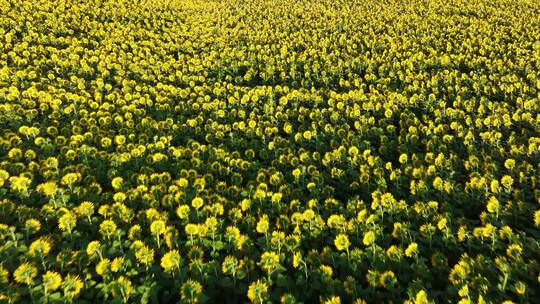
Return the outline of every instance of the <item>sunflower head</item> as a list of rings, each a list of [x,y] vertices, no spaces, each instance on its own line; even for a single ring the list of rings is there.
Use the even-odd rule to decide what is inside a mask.
[[[27,263],[23,263],[17,268],[13,274],[16,282],[28,285],[34,284],[33,283],[38,271],[36,267],[32,264]]]
[[[48,292],[52,292],[56,290],[60,287],[62,282],[62,278],[61,275],[56,272],[52,271],[49,271],[43,275],[42,278],[42,282],[43,286],[47,293]]]

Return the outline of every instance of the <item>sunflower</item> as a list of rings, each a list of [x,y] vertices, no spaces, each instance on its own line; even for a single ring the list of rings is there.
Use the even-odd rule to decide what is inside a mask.
[[[43,257],[47,255],[50,252],[51,248],[51,244],[49,240],[42,238],[39,239],[34,241],[33,241],[29,247],[29,254],[33,256],[39,256]]]
[[[350,243],[347,235],[341,234],[340,234],[336,236],[334,240],[334,244],[337,250],[341,251],[346,250],[348,250]]]
[[[124,257],[115,257],[110,264],[110,268],[111,272],[115,273],[121,271],[119,270],[123,269],[125,261]]]
[[[249,300],[253,303],[258,304],[262,304],[264,301],[268,292],[268,285],[262,281],[260,280],[256,280],[258,281],[252,283],[249,285],[247,295]]]
[[[417,255],[418,253],[418,244],[414,242],[410,244],[409,244],[407,248],[405,250],[405,255],[408,257],[412,257]]]
[[[81,279],[77,276],[72,275],[68,274],[65,278],[61,285],[62,285],[64,296],[69,299],[72,299],[78,296],[84,286],[84,284]]]
[[[233,256],[226,256],[222,264],[222,272],[225,274],[229,274],[234,276],[238,268],[239,264],[239,262],[237,258]]]
[[[264,252],[261,256],[260,261],[260,265],[262,269],[266,272],[270,274],[271,273],[278,267],[280,260],[278,255],[274,252]]]
[[[72,231],[75,227],[77,222],[77,218],[74,216],[72,212],[68,211],[67,210],[58,220],[58,226],[61,230],[66,231],[71,234]]]
[[[145,266],[151,265],[154,261],[154,250],[146,246],[143,246],[136,250],[135,255],[137,260],[142,264],[147,265]]]
[[[98,262],[98,263],[95,268],[96,273],[101,276],[105,276],[109,272],[111,264],[111,263],[110,259],[104,258]]]
[[[363,244],[367,246],[370,246],[374,244],[376,240],[376,235],[374,231],[368,231],[368,232],[364,234],[363,240]]]
[[[161,260],[161,267],[167,272],[171,272],[176,270],[179,268],[181,260],[180,254],[179,254],[178,250],[172,250],[164,254],[164,255]]]
[[[35,219],[29,219],[25,221],[25,230],[29,232],[30,233],[36,233],[40,231],[41,229],[41,224],[39,220]]]
[[[180,293],[182,301],[186,303],[199,303],[202,293],[203,289],[202,285],[199,282],[189,279],[187,281],[183,283],[180,289]]]
[[[508,256],[514,259],[518,259],[521,255],[523,251],[523,247],[521,245],[517,244],[513,244],[509,245],[506,251],[506,252]]]
[[[134,292],[131,281],[127,277],[123,276],[121,276],[115,281],[114,281],[112,285],[113,287],[112,289],[113,297],[117,298],[121,297],[124,303],[128,303],[129,298],[132,293]]]
[[[99,232],[104,236],[108,238],[109,238],[112,236],[113,236],[117,229],[117,227],[116,223],[112,220],[105,220],[100,224],[99,228]]]
[[[98,257],[102,258],[101,247],[101,245],[99,241],[92,241],[87,245],[86,250],[86,252],[89,257],[91,257],[95,255],[100,256]]]
[[[192,200],[191,204],[194,208],[198,210],[199,209],[203,206],[204,202],[203,198],[197,197]]]
[[[27,263],[23,263],[14,271],[13,275],[15,279],[15,281],[19,283],[23,283],[27,285],[30,285],[34,283],[34,279],[37,275],[38,270],[37,269],[34,265]]]
[[[46,293],[55,291],[56,290],[60,287],[62,282],[62,278],[61,275],[56,272],[52,271],[47,271],[42,277],[42,281],[43,289],[44,287]]]
[[[268,219],[266,216],[263,216],[257,223],[256,228],[257,233],[266,234],[269,228],[269,224]]]

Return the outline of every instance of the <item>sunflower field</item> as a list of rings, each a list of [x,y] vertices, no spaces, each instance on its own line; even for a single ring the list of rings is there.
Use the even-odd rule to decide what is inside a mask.
[[[538,303],[540,296],[540,0],[25,0],[0,0],[0,303],[461,303]]]

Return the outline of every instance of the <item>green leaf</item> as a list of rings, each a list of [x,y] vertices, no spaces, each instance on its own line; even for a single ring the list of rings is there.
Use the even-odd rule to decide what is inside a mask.
[[[223,277],[225,278],[222,278],[220,282],[221,286],[226,287],[224,288],[229,288],[234,286],[234,284],[233,280],[228,277]]]
[[[277,275],[276,284],[281,287],[286,287],[290,285],[289,282],[289,280],[287,276],[280,274]]]
[[[225,247],[225,243],[221,241],[216,241],[214,244],[214,249],[219,251],[220,250],[224,249]]]

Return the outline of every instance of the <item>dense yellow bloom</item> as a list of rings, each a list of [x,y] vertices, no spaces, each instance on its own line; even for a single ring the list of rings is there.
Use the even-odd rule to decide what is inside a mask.
[[[38,271],[36,267],[34,265],[27,263],[23,263],[14,271],[13,275],[15,279],[15,281],[19,283],[23,283],[27,285],[33,284],[33,281],[36,276]]]
[[[120,276],[114,283],[112,291],[114,297],[122,297],[124,303],[127,303],[130,296],[134,291],[132,285],[131,281],[127,277],[123,276]]]
[[[385,288],[387,288],[395,284],[396,280],[395,274],[391,271],[386,271],[382,273],[379,278],[380,285]]]
[[[58,223],[58,227],[62,230],[67,231],[69,234],[75,228],[77,220],[75,216],[70,212],[66,212],[59,218]]]
[[[487,204],[487,208],[488,212],[489,212],[493,213],[498,212],[499,208],[499,202],[496,197],[492,196],[491,196],[488,201]]]
[[[514,181],[512,177],[507,175],[506,175],[501,178],[501,183],[505,189],[511,189]]]
[[[11,184],[11,189],[16,192],[22,193],[26,195],[28,194],[28,191],[30,186],[32,182],[32,180],[26,176],[20,175],[18,176],[13,176],[9,178],[9,180]]]
[[[540,210],[536,210],[538,211],[535,211],[534,216],[534,223],[537,227],[538,226],[540,225]]]
[[[108,238],[110,238],[116,232],[117,228],[117,227],[116,223],[112,220],[105,220],[100,224],[99,229],[100,233],[104,236]]]
[[[101,255],[101,245],[99,241],[92,241],[87,245],[86,250],[87,255],[91,257],[95,255]]]
[[[84,286],[84,284],[80,278],[79,276],[75,276],[68,274],[62,283],[63,293],[64,291],[64,296],[70,299],[72,299],[79,295],[79,294]]]
[[[113,195],[113,200],[118,203],[121,203],[125,201],[127,197],[123,192],[118,192]]]
[[[183,284],[182,283],[180,295],[181,293],[181,299],[186,303],[197,303],[199,302],[199,298],[202,293],[203,289],[202,285],[199,282],[189,279],[184,283]]]
[[[62,177],[61,181],[62,185],[72,186],[74,184],[81,180],[82,176],[78,173],[68,173]]]
[[[279,256],[274,252],[264,252],[261,256],[260,261],[260,265],[263,270],[268,273],[272,273],[277,267],[279,264],[279,260],[280,262]]]
[[[41,224],[38,220],[34,219],[29,219],[25,221],[25,229],[30,232],[33,233],[39,232],[41,229]]]
[[[323,304],[340,304],[341,302],[341,300],[339,296],[333,296],[328,299],[324,300]]]
[[[179,250],[172,250],[164,254],[164,255],[161,260],[161,266],[164,270],[168,272],[173,271],[179,268],[180,264],[180,255],[178,251]]]
[[[467,264],[462,261],[461,261],[453,267],[450,273],[449,278],[452,284],[457,285],[463,280],[465,280],[468,276],[470,272],[470,268],[468,264]]]
[[[44,162],[47,167],[56,169],[57,167],[58,169],[59,162],[57,158],[55,157],[48,157]]]
[[[238,259],[236,257],[230,256],[226,256],[222,264],[222,269],[223,273],[228,274],[232,274],[234,277],[234,275],[236,272],[239,265]]]
[[[340,251],[347,250],[349,246],[350,243],[348,238],[347,235],[341,234],[340,234],[335,237],[334,242],[335,247]]]
[[[191,204],[195,209],[199,209],[203,206],[204,202],[202,198],[198,197],[197,197],[192,200]]]
[[[44,239],[38,239],[31,243],[29,247],[29,253],[34,256],[44,256],[48,254],[51,249],[51,244],[48,240]]]
[[[5,171],[7,170],[0,169],[0,186],[1,188],[4,184],[6,180],[7,181],[10,176],[9,172]]]
[[[300,252],[295,252],[293,256],[293,267],[295,268],[299,268],[302,261],[302,256]]]
[[[177,216],[181,219],[186,219],[189,217],[190,207],[187,205],[181,205],[177,208],[176,212]]]
[[[515,166],[515,160],[513,159],[507,159],[504,164],[505,168],[509,170],[512,170]]]
[[[141,264],[148,265],[152,264],[154,261],[154,250],[146,246],[144,246],[136,250],[135,255],[137,259]]]
[[[506,251],[506,252],[508,256],[515,259],[519,257],[521,254],[523,250],[522,246],[518,244],[513,244],[509,246],[508,247]]]
[[[249,199],[245,199],[241,201],[240,206],[242,211],[244,211],[248,210],[251,206],[251,201]]]
[[[62,277],[57,272],[51,271],[46,272],[48,273],[43,274],[42,278],[42,282],[43,286],[47,293],[48,292],[52,292],[58,289],[61,285],[62,281]]]
[[[52,181],[53,182],[49,182],[43,183],[37,186],[37,190],[42,193],[46,196],[48,197],[52,197],[57,193],[58,189],[56,182]]]
[[[111,183],[112,187],[116,190],[120,189],[124,181],[122,177],[116,177],[112,179]]]
[[[418,244],[414,242],[410,244],[409,244],[405,251],[405,255],[408,257],[412,257],[418,254]]]
[[[325,265],[320,265],[319,269],[321,270],[322,274],[328,278],[331,278],[333,276],[334,272],[333,268],[331,266]]]
[[[403,250],[395,245],[391,245],[386,251],[386,255],[392,260],[398,260],[402,257],[403,253]]]
[[[457,232],[458,239],[460,242],[464,241],[467,236],[467,232],[465,227],[464,226],[460,226],[459,230],[458,228],[458,234]]]
[[[296,168],[292,171],[292,175],[296,178],[294,179],[299,179],[302,173],[302,171],[300,169]]]
[[[196,235],[199,233],[199,226],[194,224],[187,224],[185,227],[185,232],[191,236]]]
[[[491,192],[495,193],[499,193],[501,188],[500,189],[500,185],[499,181],[495,180],[493,180],[490,184],[490,186]]]
[[[155,222],[154,220],[150,226],[150,230],[153,235],[159,235],[164,234],[166,228],[166,224],[165,221],[160,220],[156,220]]]
[[[269,225],[268,220],[265,216],[258,221],[256,228],[257,232],[258,232],[262,234],[268,233],[267,232],[269,228]]]
[[[399,158],[399,162],[402,164],[405,164],[408,160],[408,155],[406,154],[401,154]]]
[[[466,285],[464,285],[458,292],[459,296],[462,297],[467,297],[469,294],[469,287]]]
[[[259,304],[263,303],[268,291],[268,285],[260,280],[257,280],[257,281],[250,284],[248,290],[247,295],[249,300],[253,303]]]
[[[110,270],[114,273],[118,272],[119,271],[123,268],[124,262],[124,258],[122,257],[117,257],[115,258],[114,258],[110,265]]]
[[[3,284],[7,284],[9,281],[9,272],[2,266],[0,266],[0,283]]]
[[[416,294],[414,302],[416,304],[429,304],[430,302],[428,298],[428,296],[425,290],[421,290]]]
[[[442,229],[446,228],[447,223],[447,219],[446,218],[442,218],[444,219],[439,220],[437,224],[437,226],[439,229],[440,230],[444,230]]]
[[[96,266],[95,270],[98,275],[102,276],[106,275],[110,268],[111,261],[109,259],[105,258],[101,260],[100,260]]]
[[[370,246],[374,244],[376,240],[376,237],[375,232],[371,231],[369,231],[365,233],[363,239],[363,244],[367,246]]]
[[[346,220],[345,219],[342,215],[338,215],[334,214],[328,218],[327,223],[328,227],[332,228],[337,229],[341,228],[344,224]],[[307,218],[306,220],[308,220]]]
[[[354,302],[433,303],[434,299],[468,303],[534,302],[537,295],[536,228],[540,227],[538,159],[540,155],[539,77],[538,0],[455,1],[423,0],[397,1],[355,0],[250,0],[246,1],[148,0],[52,1],[0,0],[0,225],[0,302],[141,302],[159,299],[185,303],[239,301],[243,296],[256,303]],[[426,279],[442,275],[448,276],[433,288]]]
[[[443,191],[444,189],[444,184],[443,180],[439,177],[436,177],[433,182],[433,187],[436,189],[440,191]]]
[[[78,214],[81,216],[90,217],[94,212],[94,210],[95,208],[93,203],[88,201],[84,201],[86,202],[82,202],[76,209],[77,214]]]

